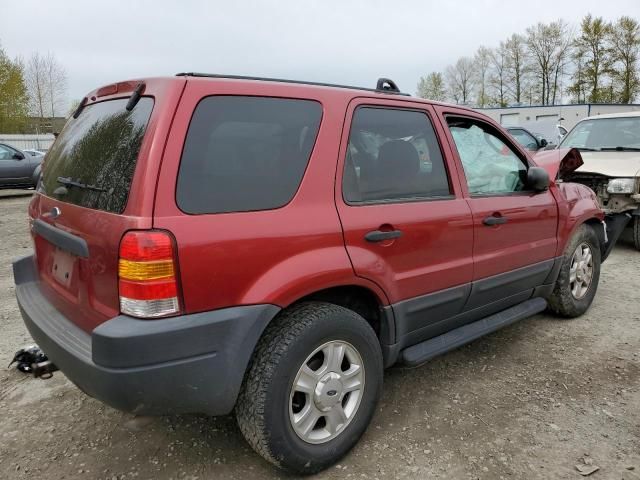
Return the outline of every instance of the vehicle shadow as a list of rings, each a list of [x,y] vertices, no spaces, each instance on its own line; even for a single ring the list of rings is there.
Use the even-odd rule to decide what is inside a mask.
[[[468,377],[488,364],[500,369],[518,362],[519,343],[533,336],[540,317],[533,317],[476,341],[415,368],[391,368],[385,372],[383,395],[371,425],[361,440],[342,463],[348,466],[349,472],[371,476],[381,476],[377,464],[378,458],[372,458],[372,448],[389,442],[392,435],[406,436],[410,428],[419,439],[428,430],[422,430],[430,412],[440,415],[456,395],[469,396]],[[129,415],[123,415],[121,424],[114,430],[112,442],[117,445],[135,438],[137,464],[146,457],[152,468],[156,465],[162,468],[155,475],[162,473],[160,478],[180,478],[186,474],[204,478],[229,479],[248,478],[296,478],[275,468],[252,450],[245,441],[233,416],[213,417],[194,415],[169,416],[146,420],[140,416],[141,427],[136,427],[137,419]],[[346,473],[335,467],[317,475],[316,478],[344,478]],[[438,428],[438,421],[433,421],[432,429],[429,433],[433,435]],[[480,428],[485,428],[477,418],[473,418]],[[479,391],[472,393],[482,399],[483,393]],[[501,424],[494,424],[493,428],[499,429]],[[147,469],[145,475],[154,473]],[[473,404],[468,408],[474,412]]]

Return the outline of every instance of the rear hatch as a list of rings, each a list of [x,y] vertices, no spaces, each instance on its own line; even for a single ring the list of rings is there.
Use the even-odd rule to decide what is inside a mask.
[[[31,225],[42,291],[52,304],[68,318],[88,333],[99,324],[119,314],[118,285],[118,251],[121,238],[128,229],[151,228],[151,216],[140,209],[144,193],[155,189],[155,169],[150,167],[147,157],[151,148],[153,129],[149,127],[155,101],[151,96],[142,96],[132,109],[127,108],[135,84],[129,87],[129,96],[122,97],[122,90],[126,90],[128,83],[113,85],[107,93],[116,93],[119,85],[121,98],[100,99],[100,89],[79,112],[76,118],[71,118],[46,156],[42,178],[30,207]],[[137,183],[143,180],[153,184],[137,187]],[[136,173],[136,166],[141,164],[146,171]]]

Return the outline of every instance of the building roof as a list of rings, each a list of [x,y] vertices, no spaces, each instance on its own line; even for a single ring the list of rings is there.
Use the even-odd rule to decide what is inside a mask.
[[[607,103],[575,103],[571,104],[565,104],[543,105],[514,105],[503,107],[498,106],[490,107],[478,107],[474,110],[494,110],[517,109],[549,108],[581,107],[615,106],[619,106],[640,107],[640,104],[635,103],[633,104]]]

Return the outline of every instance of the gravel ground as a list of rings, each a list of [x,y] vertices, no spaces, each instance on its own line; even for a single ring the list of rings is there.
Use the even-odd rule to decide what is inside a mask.
[[[384,395],[371,426],[355,449],[337,466],[317,476],[322,479],[355,478],[541,479],[581,478],[575,465],[600,467],[589,479],[640,479],[640,254],[623,241],[605,264],[598,294],[590,311],[583,318],[567,321],[540,314],[414,369],[391,369],[386,372]],[[83,394],[58,372],[51,380],[35,380],[13,369],[0,370],[0,478],[217,479],[289,478],[266,463],[246,445],[232,417],[210,418],[195,416],[145,418],[118,412]],[[32,251],[26,223],[27,197],[5,190],[0,197],[0,362],[7,364],[16,349],[31,342],[15,303],[10,259]]]

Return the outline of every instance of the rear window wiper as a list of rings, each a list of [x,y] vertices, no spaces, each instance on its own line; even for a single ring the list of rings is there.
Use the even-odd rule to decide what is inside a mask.
[[[640,151],[640,148],[636,147],[629,147],[618,146],[614,147],[602,147],[601,150],[604,151],[631,151],[635,152]]]
[[[106,192],[107,189],[95,185],[87,184],[83,183],[79,181],[76,181],[69,177],[57,177],[57,182],[67,187],[74,187],[87,190],[102,192]]]

